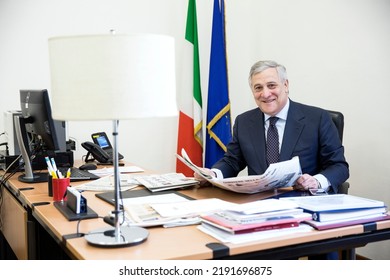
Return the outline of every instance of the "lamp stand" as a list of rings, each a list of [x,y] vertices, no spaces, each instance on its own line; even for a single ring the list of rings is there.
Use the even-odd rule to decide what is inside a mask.
[[[119,155],[117,146],[118,126],[119,121],[114,119],[113,124],[114,155],[113,153],[114,172],[115,210],[114,215],[115,213],[114,219],[115,227],[104,228],[102,229],[89,232],[85,237],[85,238],[89,244],[102,247],[122,247],[134,245],[141,243],[147,239],[149,233],[146,229],[139,227],[135,226],[131,226],[120,227],[119,214],[121,212],[119,203],[120,197],[120,183],[119,160]]]

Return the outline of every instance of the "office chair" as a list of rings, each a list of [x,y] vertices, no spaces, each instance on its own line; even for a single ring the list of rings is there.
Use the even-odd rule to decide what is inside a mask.
[[[338,132],[341,142],[343,141],[343,137],[344,121],[344,117],[342,113],[337,111],[327,110],[331,117],[338,131]],[[338,194],[348,194],[348,190],[350,186],[351,185],[347,182],[343,182],[338,188]]]

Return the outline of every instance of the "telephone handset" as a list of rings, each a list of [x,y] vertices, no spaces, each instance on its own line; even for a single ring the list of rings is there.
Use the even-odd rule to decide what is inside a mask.
[[[85,142],[81,144],[83,148],[85,148],[88,152],[85,161],[87,162],[90,154],[91,155],[92,155],[94,159],[101,163],[108,163],[112,161],[111,157],[109,156],[107,152],[106,152],[98,145],[94,143],[90,142]]]

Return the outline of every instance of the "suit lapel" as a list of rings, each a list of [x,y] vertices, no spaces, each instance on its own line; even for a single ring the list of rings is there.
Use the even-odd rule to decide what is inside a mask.
[[[280,161],[290,160],[292,157],[293,151],[299,138],[304,126],[303,120],[305,117],[303,113],[299,109],[296,103],[290,100],[290,106],[286,123],[283,140],[282,144],[280,157]]]

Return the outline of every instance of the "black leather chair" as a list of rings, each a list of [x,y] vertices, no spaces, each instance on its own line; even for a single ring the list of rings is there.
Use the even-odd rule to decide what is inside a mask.
[[[338,131],[341,142],[343,141],[344,120],[344,116],[341,112],[329,110],[327,110],[331,117]],[[348,194],[348,190],[350,186],[351,185],[347,182],[343,182],[338,188],[338,193],[341,194]]]

